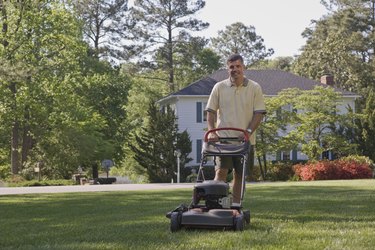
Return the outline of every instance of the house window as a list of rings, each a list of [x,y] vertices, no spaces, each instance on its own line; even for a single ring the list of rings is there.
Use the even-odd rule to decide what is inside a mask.
[[[196,105],[196,122],[199,123],[206,122],[207,120],[207,111],[206,113],[205,108],[207,104],[208,103],[202,102],[197,102]]]
[[[286,161],[289,160],[290,160],[290,152],[287,152],[283,151],[282,154],[282,160]]]
[[[330,159],[330,151],[326,150],[328,151],[324,151],[322,154],[322,159]]]
[[[198,139],[197,141],[196,139],[196,162],[199,163],[200,163],[201,159],[202,149],[202,139]]]

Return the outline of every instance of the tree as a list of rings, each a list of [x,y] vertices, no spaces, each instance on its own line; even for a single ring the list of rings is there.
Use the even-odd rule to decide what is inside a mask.
[[[245,26],[242,22],[238,22],[226,27],[226,29],[218,32],[218,37],[215,38],[211,38],[211,42],[214,49],[222,58],[224,61],[231,54],[236,53],[240,53],[244,58],[245,65],[249,67],[250,66],[267,57],[272,55],[274,53],[273,49],[266,49],[263,38],[257,35],[253,26]]]
[[[302,53],[295,61],[293,67],[293,71],[300,75],[314,79],[319,80],[321,76],[328,73],[334,75],[337,86],[347,90],[357,92],[365,96],[369,89],[374,87],[374,77],[372,76],[373,68],[372,62],[374,45],[371,39],[373,29],[365,16],[359,15],[352,9],[345,9],[316,23],[316,27],[314,31],[305,31],[305,37],[308,37],[307,43],[303,48]]]
[[[191,37],[188,42],[184,43],[177,44],[175,50],[175,73],[176,85],[179,89],[186,86],[191,83],[208,75],[219,69],[223,65],[220,63],[221,59],[220,56],[216,54],[212,49],[206,48],[207,44],[207,40],[203,38],[197,37]]]
[[[192,17],[194,14],[205,6],[205,1],[201,0],[188,1],[186,0],[150,0],[146,1],[140,0],[135,0],[134,5],[131,9],[132,17],[136,24],[133,30],[137,38],[139,38],[138,43],[142,45],[144,49],[143,58],[143,65],[151,68],[157,65],[162,65],[168,76],[166,80],[171,92],[176,91],[175,82],[175,48],[177,44],[183,43],[187,42],[186,38],[189,31],[201,31],[210,25]],[[150,59],[159,60],[156,62],[151,62]]]
[[[351,1],[343,0],[331,0],[329,1],[321,1],[332,11],[329,15],[315,22],[315,26],[305,30],[303,34],[307,41],[306,45],[302,49],[302,53],[295,61],[293,65],[293,71],[300,75],[318,80],[321,75],[328,73],[334,75],[336,86],[351,91],[359,93],[363,97],[357,101],[356,113],[366,112],[365,107],[370,105],[366,100],[375,88],[374,65],[374,51],[375,45],[373,40],[375,23],[375,6],[373,0],[369,1],[355,0]],[[365,149],[369,146],[365,143],[367,140],[363,135],[369,135],[373,138],[373,133],[374,127],[364,126],[360,126],[361,130],[355,130],[359,134],[353,134],[351,139],[360,144],[361,153],[370,157],[369,152]],[[363,121],[371,126],[371,121]],[[366,114],[363,119],[370,118]]]
[[[310,160],[318,160],[324,151],[332,151],[338,155],[346,155],[351,152],[355,151],[356,145],[346,140],[344,136],[336,132],[337,128],[343,121],[347,119],[347,114],[340,114],[337,107],[341,96],[331,88],[318,86],[312,90],[302,91],[298,89],[288,89],[278,94],[284,99],[289,100],[292,108],[296,111],[295,118],[292,122],[287,135],[283,137],[286,140],[298,142],[301,147],[301,151],[307,155]]]
[[[359,146],[364,155],[368,156],[372,161],[375,161],[375,151],[373,150],[375,147],[375,91],[371,90],[366,100],[366,104],[363,110],[363,115],[362,119],[356,119],[356,123],[359,128],[359,132],[355,133],[356,137],[353,136],[354,142],[359,144]]]
[[[75,71],[77,60],[73,59],[79,57],[85,48],[79,39],[80,37],[79,29],[73,16],[57,1],[8,1],[2,2],[0,24],[2,28],[0,35],[1,46],[0,51],[0,56],[2,64],[2,71],[9,72],[1,76],[1,84],[2,106],[7,107],[3,116],[7,121],[11,136],[11,168],[13,174],[17,174],[27,159],[30,151],[35,143],[35,139],[42,130],[40,124],[44,124],[48,113],[53,105],[51,101],[51,89],[57,90],[58,82],[65,77],[71,77]]]
[[[150,182],[170,182],[171,179],[174,179],[177,164],[174,153],[177,149],[181,150],[183,162],[187,161],[187,156],[190,152],[185,145],[189,145],[186,135],[179,135],[174,112],[170,107],[166,107],[165,112],[160,112],[154,102],[151,102],[148,110],[149,122],[145,127],[143,127],[140,133],[135,135],[135,142],[129,145],[134,153],[134,157],[140,166],[145,169]]]
[[[80,0],[72,2],[79,18],[83,24],[83,30],[85,38],[92,46],[92,56],[96,58],[105,58],[117,62],[132,57],[135,52],[134,50],[134,46],[129,45],[129,39],[133,39],[129,30],[132,29],[133,24],[131,19],[127,17],[128,7],[128,0],[116,0],[112,1],[106,0]]]
[[[291,72],[292,70],[291,68],[294,60],[293,57],[277,57],[273,59],[266,59],[258,61],[258,62],[250,67],[253,69],[278,69],[284,71]]]
[[[256,155],[258,160],[261,173],[263,179],[265,179],[267,172],[267,154],[274,152],[283,151],[289,151],[295,148],[298,143],[295,139],[290,139],[282,137],[286,133],[288,124],[290,124],[295,118],[296,113],[290,108],[290,99],[282,95],[275,96],[277,97],[266,98],[267,115],[265,116],[261,126],[257,130],[257,136]]]

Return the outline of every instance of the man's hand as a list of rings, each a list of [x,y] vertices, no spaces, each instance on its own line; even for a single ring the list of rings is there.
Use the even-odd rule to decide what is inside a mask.
[[[219,136],[215,133],[217,132],[211,132],[213,133],[209,133],[208,136],[208,141],[219,141]]]

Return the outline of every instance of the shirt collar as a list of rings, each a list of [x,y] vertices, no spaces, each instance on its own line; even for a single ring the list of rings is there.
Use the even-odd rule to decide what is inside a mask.
[[[244,79],[243,84],[240,86],[246,87],[248,85],[249,81],[249,79],[245,78]],[[230,78],[228,78],[228,86],[230,87],[235,86],[233,82],[232,82]]]

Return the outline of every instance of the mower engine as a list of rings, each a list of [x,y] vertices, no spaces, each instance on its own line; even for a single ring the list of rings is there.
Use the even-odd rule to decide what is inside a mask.
[[[231,197],[229,195],[229,184],[222,181],[217,181],[212,180],[208,181],[205,181],[196,185],[195,184],[193,195],[193,207],[201,207],[200,204],[201,201],[205,201],[205,207],[208,209],[213,209],[230,208],[232,201]]]

